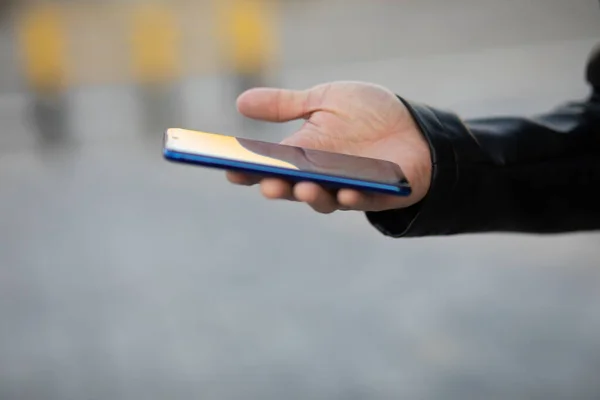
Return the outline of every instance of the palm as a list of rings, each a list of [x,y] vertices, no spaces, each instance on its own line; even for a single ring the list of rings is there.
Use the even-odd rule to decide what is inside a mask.
[[[314,94],[308,98],[308,107],[317,109],[308,118],[302,129],[286,141],[302,142],[316,145],[325,150],[349,152],[356,154],[364,154],[365,149],[380,141],[389,139],[407,117],[403,107],[395,102],[391,108],[389,100],[393,95],[375,86],[359,86],[341,83],[334,83],[315,88]]]
[[[409,201],[382,196],[378,200],[381,206],[376,208],[386,208],[390,205],[409,205],[422,199],[429,187],[430,165],[429,149],[416,124],[406,108],[393,93],[384,88],[374,85],[349,82],[338,82],[318,86],[305,92],[279,91],[260,89],[246,93],[240,98],[239,105],[240,111],[249,117],[280,122],[301,118],[306,120],[302,127],[295,133],[283,141],[282,143],[308,148],[386,160],[398,163],[413,186],[414,192]]]
[[[413,171],[417,166],[414,156],[421,157],[423,152],[428,150],[414,121],[407,110],[394,94],[378,86],[353,83],[333,83],[316,87],[313,95],[308,98],[308,107],[314,106],[318,111],[312,113],[299,131],[283,141],[286,144],[309,148],[387,160],[399,164],[412,180],[418,179],[419,171]]]

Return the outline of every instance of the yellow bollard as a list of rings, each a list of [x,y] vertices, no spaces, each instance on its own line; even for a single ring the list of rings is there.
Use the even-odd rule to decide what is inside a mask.
[[[223,55],[226,61],[237,74],[260,74],[275,61],[277,38],[275,24],[275,2],[271,0],[214,0],[218,3],[221,24],[220,35],[223,39],[225,52]]]
[[[171,81],[179,77],[181,68],[180,39],[179,25],[172,8],[162,4],[154,3],[142,3],[133,9],[131,26],[132,64],[134,78],[140,83],[144,84],[151,83],[163,83]]]
[[[53,92],[64,88],[67,84],[67,51],[64,16],[60,7],[53,4],[41,4],[30,8],[25,8],[20,15],[16,23],[17,38],[21,55],[24,74],[29,87],[34,90],[42,92]]]

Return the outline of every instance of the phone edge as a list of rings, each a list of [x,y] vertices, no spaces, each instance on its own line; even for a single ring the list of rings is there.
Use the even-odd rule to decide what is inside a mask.
[[[330,185],[361,190],[365,190],[397,196],[406,197],[412,193],[412,189],[409,183],[406,186],[402,185],[394,185],[323,174],[289,169],[226,159],[187,153],[171,150],[163,148],[163,156],[166,160],[174,162],[188,164],[204,166],[210,168],[229,170],[234,170],[242,172],[264,174],[271,176],[288,178],[295,181],[306,180],[326,185]]]

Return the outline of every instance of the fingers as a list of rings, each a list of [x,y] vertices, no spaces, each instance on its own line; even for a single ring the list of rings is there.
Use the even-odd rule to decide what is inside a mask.
[[[334,195],[318,185],[307,182],[303,182],[293,185],[280,179],[272,178],[266,178],[261,181],[261,191],[264,197],[273,200],[277,199],[304,202],[306,203],[319,213],[328,214],[338,211],[339,207]]]
[[[312,112],[309,108],[308,101],[309,91],[299,91],[280,89],[259,88],[249,90],[242,94],[237,101],[237,105],[239,112],[245,116],[253,119],[274,122],[285,122],[302,118]]]
[[[311,206],[317,212],[325,214],[330,214],[338,210],[339,206],[334,195],[318,185],[310,182],[300,182],[294,186],[293,191],[294,197],[299,201],[304,202]]]
[[[275,178],[266,178],[227,170],[227,177],[230,182],[238,185],[251,186],[260,183],[260,190],[264,197],[271,200],[283,200],[303,202],[307,204],[317,212],[324,214],[330,214],[338,210],[351,210],[364,212],[373,211],[381,211],[402,208],[409,205],[407,198],[388,195],[361,192],[353,189],[342,189],[335,193],[311,182],[302,182],[294,184]]]
[[[275,200],[275,199],[290,200],[295,200],[293,193],[293,189],[291,184],[282,180],[273,178],[265,178],[261,183],[261,192],[265,198]]]
[[[365,193],[360,192],[355,190],[343,189],[338,192],[337,197],[337,201],[339,202],[340,206],[352,210],[358,210],[365,211],[372,207],[372,197]]]
[[[251,175],[233,171],[226,171],[226,176],[229,182],[237,185],[246,186],[252,186],[260,183],[261,191],[264,197],[273,200],[278,199],[294,201],[296,200],[293,195],[292,185],[284,180],[273,178],[266,178],[259,176]]]
[[[396,196],[373,193],[367,193],[349,189],[341,189],[337,194],[337,201],[340,207],[344,209],[348,209],[365,212],[375,212],[394,209],[403,208],[409,206],[409,198]]]
[[[247,186],[251,186],[256,184],[260,182],[261,177],[253,175],[246,174],[234,171],[226,171],[226,176],[229,182],[238,185]]]

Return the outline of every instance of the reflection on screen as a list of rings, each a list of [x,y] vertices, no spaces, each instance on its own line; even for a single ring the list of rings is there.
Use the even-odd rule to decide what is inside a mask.
[[[215,134],[178,129],[171,129],[167,132],[166,147],[170,150],[185,153],[232,160],[236,161],[304,171],[390,184],[397,184],[406,180],[399,166],[391,162],[307,149]]]

